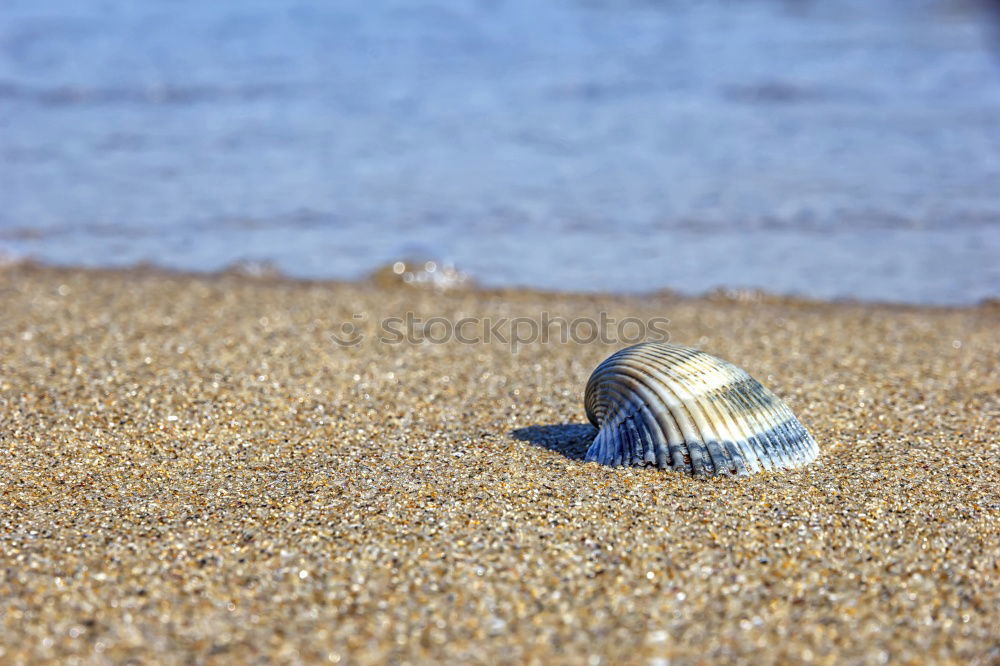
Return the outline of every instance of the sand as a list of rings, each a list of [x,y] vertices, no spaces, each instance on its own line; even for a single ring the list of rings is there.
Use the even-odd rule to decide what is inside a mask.
[[[299,283],[271,277],[174,275],[153,271],[80,271],[17,265],[0,271],[0,663],[501,663],[672,664],[739,661],[998,663],[1000,657],[1000,449],[998,445],[1000,310],[995,304],[963,309],[813,303],[749,294],[698,299],[473,291],[449,293],[370,284]],[[820,460],[804,469],[745,478],[696,479],[668,471],[607,468],[581,460],[592,431],[582,411],[582,391],[593,366],[623,344],[532,343],[512,353],[509,343],[386,344],[373,338],[380,320],[410,311],[419,317],[599,316],[668,317],[671,340],[697,346],[741,365],[785,399],[821,444]],[[346,320],[369,336],[355,347],[339,347],[330,337]]]

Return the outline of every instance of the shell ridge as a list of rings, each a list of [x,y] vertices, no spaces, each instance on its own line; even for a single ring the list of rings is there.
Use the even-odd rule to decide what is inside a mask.
[[[631,415],[624,417],[619,427],[625,443],[625,447],[623,447],[623,464],[630,466],[634,466],[638,454],[638,450],[639,442],[635,435],[634,427],[632,421]]]
[[[734,419],[730,409],[726,409],[726,404],[719,397],[719,389],[713,389],[711,393],[706,394],[706,408],[711,410],[714,418],[719,424],[718,429],[723,439],[723,443],[737,467],[737,473],[741,470],[745,473],[759,471],[760,464],[755,453],[749,446],[747,442],[748,434]]]
[[[805,462],[799,439],[794,433],[790,425],[792,419],[787,419],[780,423],[778,427],[779,432],[786,444],[786,447],[793,460],[798,464]]]
[[[737,421],[727,404],[722,401],[717,395],[712,395],[711,403],[721,418],[727,425],[730,436],[729,441],[735,448],[741,459],[741,463],[746,469],[746,473],[752,473],[760,471],[761,463],[756,453],[750,445],[749,438],[753,433],[748,432],[744,425]]]
[[[609,459],[608,451],[609,447],[610,430],[602,427],[587,453],[586,460],[598,462],[602,464],[611,465],[613,461]]]
[[[753,418],[757,424],[755,429],[766,450],[774,454],[772,458],[777,458],[776,463],[783,468],[793,466],[794,459],[783,437],[779,427],[781,420],[777,416],[774,409],[781,401],[755,379],[743,370],[732,364],[718,359],[719,369],[714,371],[720,373],[724,372],[732,379],[737,379],[736,383],[729,386],[727,400],[738,399],[747,415]],[[710,356],[706,355],[693,361],[701,365],[706,364]]]
[[[631,461],[631,465],[641,465],[645,457],[644,441],[640,436],[636,426],[634,416],[630,416],[626,421],[627,426],[630,438],[633,443],[633,455]]]
[[[647,427],[639,431],[639,433],[643,443],[642,445],[643,453],[643,463],[648,466],[658,466],[657,449],[656,443],[652,439]]]
[[[733,410],[732,392],[753,379],[743,370],[724,361],[718,364],[719,370],[709,361],[714,358],[707,354],[702,354],[692,360],[706,374],[721,374],[724,370],[730,380],[730,384],[724,384],[706,394],[709,403],[732,436],[738,456],[743,458],[742,463],[748,468],[746,473],[759,471],[763,464],[758,451],[754,450],[750,442],[753,432],[744,419],[737,421],[738,412]]]
[[[676,425],[680,436],[675,451],[674,464],[680,469],[694,469],[696,473],[701,473],[705,466],[702,460],[707,457],[707,452],[700,441],[700,434],[695,428],[692,420],[671,387],[662,382],[648,381],[654,378],[645,369],[623,364],[609,370],[620,376],[628,377],[631,381],[626,387],[631,388],[638,384],[656,398]]]
[[[641,442],[636,431],[632,416],[630,414],[623,422],[623,429],[625,430],[629,444],[629,464],[634,466],[640,461],[640,448]]]
[[[773,438],[784,457],[784,467],[789,468],[794,467],[798,461],[796,456],[786,435],[781,423],[780,422],[772,428],[771,433]]]
[[[803,462],[797,454],[789,430],[784,426],[789,420],[793,420],[794,416],[784,403],[777,400],[774,395],[754,379],[755,388],[752,394],[760,403],[759,411],[768,416],[770,424],[770,432],[784,458],[783,467],[793,467]],[[767,397],[773,396],[775,400],[762,401],[761,396]]]
[[[707,445],[704,433],[703,420],[699,418],[692,408],[690,397],[685,398],[678,389],[683,390],[683,386],[678,386],[677,382],[654,369],[641,365],[636,365],[634,359],[628,359],[633,363],[623,364],[617,369],[620,371],[627,368],[630,372],[655,381],[652,386],[654,393],[658,393],[680,427],[684,438],[684,445],[687,451],[686,460],[690,460],[690,465],[696,475],[711,474],[717,469],[716,461]],[[661,388],[670,392],[671,401],[663,400],[662,395],[656,388]]]
[[[748,440],[748,443],[755,452],[758,459],[765,469],[769,471],[773,469],[776,465],[775,462],[767,452],[764,444],[760,438],[756,435],[752,435]]]
[[[807,463],[813,459],[808,440],[808,435],[804,436],[802,431],[801,424],[793,417],[786,421],[783,425],[790,440],[797,459],[802,464]]]
[[[678,421],[690,423],[690,431],[686,433],[685,440],[692,466],[696,469],[696,474],[711,474],[737,470],[736,466],[729,458],[728,452],[718,445],[720,438],[699,400],[697,395],[687,388],[682,381],[683,376],[669,368],[652,368],[647,364],[637,364],[634,357],[649,358],[638,349],[638,353],[621,360],[625,366],[654,380],[675,397],[675,404],[668,405]]]
[[[753,425],[754,437],[757,444],[758,456],[763,462],[764,458],[771,464],[767,467],[788,467],[787,461],[779,443],[772,438],[771,433],[773,426],[772,420],[762,408],[762,401],[756,396],[764,387],[747,374],[747,381],[731,393],[730,398],[742,409],[745,416]]]
[[[802,436],[806,446],[810,461],[815,460],[818,456],[819,451],[817,443],[811,434],[800,421],[796,417],[796,426],[800,431],[800,435]]]
[[[673,390],[680,400],[697,429],[702,450],[708,455],[703,457],[711,462],[711,470],[705,465],[705,473],[736,473],[739,469],[728,450],[720,444],[725,440],[724,433],[720,432],[699,394],[686,387],[683,382],[684,376],[672,368],[668,367],[663,369],[657,368],[653,370],[642,368],[663,382]],[[698,356],[692,353],[685,358],[685,362]],[[640,350],[637,356],[644,356]],[[689,442],[689,449],[693,448]]]
[[[798,418],[796,418],[794,422],[794,426],[802,440],[804,448],[810,461],[814,460],[818,454],[818,448],[814,439]]]
[[[744,476],[752,473],[746,462],[755,460],[752,458],[746,458],[744,452],[741,451],[736,443],[730,440],[726,440],[722,444],[728,451],[735,465],[735,475]]]
[[[658,466],[667,468],[667,456],[676,463],[677,468],[685,470],[686,466],[683,462],[686,451],[684,444],[684,438],[672,413],[669,409],[654,411],[650,408],[657,401],[664,403],[661,397],[640,382],[634,392],[639,394],[633,403],[628,396],[631,386],[621,386],[619,382],[610,381],[605,383],[602,389],[620,400],[616,404],[620,410],[627,402],[632,409],[637,406],[644,416],[648,429],[656,447]]]
[[[618,423],[618,434],[622,445],[619,449],[619,455],[621,456],[622,464],[627,466],[631,465],[634,457],[635,444],[628,426],[628,418],[627,416]]]
[[[616,435],[620,446],[617,447],[616,458],[620,457],[622,466],[627,466],[631,465],[633,443],[631,440],[630,433],[627,426],[627,418],[623,418],[617,423],[617,427],[614,434]]]
[[[603,464],[604,461],[601,453],[606,433],[603,428],[598,430],[598,432],[588,449],[585,455],[585,460],[589,462],[598,462]]]
[[[633,464],[634,453],[630,450],[634,445],[630,438],[628,427],[629,422],[634,420],[634,412],[639,405],[629,402],[627,395],[620,395],[626,402],[625,404],[617,403],[618,408],[614,416],[602,425],[595,440],[595,444],[599,438],[601,445],[595,448],[594,443],[588,451],[587,460],[595,459],[606,464],[612,464],[619,459],[623,460],[625,464]],[[634,423],[631,428],[635,429]]]
[[[799,443],[799,436],[795,435],[793,430],[790,425],[795,419],[789,411],[786,419],[780,421],[772,428],[772,432],[775,438],[779,441],[781,448],[789,462],[787,466],[792,467],[802,464],[808,461],[804,456]]]
[[[755,435],[765,455],[770,459],[774,466],[783,468],[788,466],[789,461],[781,441],[777,438],[774,432],[775,422],[771,414],[762,408],[762,401],[758,399],[757,394],[759,383],[752,380],[732,396],[743,405],[747,415],[755,424]]]
[[[604,453],[604,457],[608,465],[615,466],[620,466],[620,442],[617,436],[616,423],[608,428],[605,440]]]

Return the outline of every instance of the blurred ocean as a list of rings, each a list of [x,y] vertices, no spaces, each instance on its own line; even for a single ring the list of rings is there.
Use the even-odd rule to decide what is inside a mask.
[[[0,252],[60,264],[115,266],[146,262],[181,269],[214,270],[241,260],[272,262],[292,276],[356,278],[398,258],[450,260],[485,285],[519,285],[572,290],[648,291],[667,287],[694,294],[717,287],[759,287],[778,293],[946,304],[1000,296],[1000,45],[995,14],[973,0],[818,1],[408,0],[363,2],[6,0],[0,6]]]

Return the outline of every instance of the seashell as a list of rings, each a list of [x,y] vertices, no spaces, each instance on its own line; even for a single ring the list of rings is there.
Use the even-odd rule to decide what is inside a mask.
[[[819,455],[816,441],[781,400],[743,370],[730,363],[696,349],[665,343],[644,343],[617,351],[594,370],[585,389],[585,405],[588,418],[599,431],[586,455],[586,460],[613,466],[652,466],[675,469],[699,476],[716,474],[747,475],[766,470],[793,468],[807,464]]]

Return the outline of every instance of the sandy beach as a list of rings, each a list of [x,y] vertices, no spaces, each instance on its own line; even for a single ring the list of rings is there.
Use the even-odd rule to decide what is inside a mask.
[[[0,663],[478,663],[671,664],[719,662],[996,663],[1000,660],[1000,332],[1000,307],[936,308],[805,302],[750,293],[688,299],[667,293],[641,297],[474,290],[446,292],[370,283],[309,283],[243,275],[190,276],[152,271],[88,271],[15,265],[0,269]],[[513,353],[509,341],[390,343],[377,340],[380,322],[409,313],[419,318],[599,317],[667,318],[670,338],[734,361],[783,397],[820,443],[820,460],[804,469],[744,478],[697,479],[659,470],[607,468],[581,460],[594,431],[583,416],[582,391],[592,368],[623,344],[528,341]],[[347,321],[362,338],[352,347],[335,343]]]

